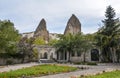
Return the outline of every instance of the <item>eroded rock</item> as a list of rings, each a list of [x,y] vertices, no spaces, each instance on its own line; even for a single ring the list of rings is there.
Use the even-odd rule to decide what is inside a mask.
[[[78,18],[73,14],[72,15],[69,20],[67,24],[66,28],[64,32],[64,35],[71,33],[72,34],[76,34],[81,32],[81,24]]]

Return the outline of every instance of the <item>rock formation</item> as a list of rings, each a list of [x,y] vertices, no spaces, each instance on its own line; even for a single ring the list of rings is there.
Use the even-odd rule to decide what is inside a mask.
[[[81,24],[78,18],[73,14],[72,15],[69,20],[67,24],[66,28],[64,32],[64,36],[65,35],[70,33],[73,34],[73,35],[81,32]]]
[[[57,34],[52,33],[52,34],[47,31],[46,22],[44,19],[42,19],[39,24],[35,31],[36,32],[23,33],[22,35],[24,36],[22,37],[27,36],[28,38],[32,37],[36,38],[37,37],[41,37],[42,38],[47,42],[49,42],[50,39],[57,39],[57,37],[58,39]],[[73,34],[73,35],[81,32],[81,24],[78,18],[73,14],[68,21],[66,28],[64,32],[64,36],[65,35],[70,33]]]
[[[46,21],[43,19],[42,19],[39,24],[37,28],[34,33],[34,37],[40,37],[43,38],[47,43],[49,40],[49,32],[47,30],[46,25]]]

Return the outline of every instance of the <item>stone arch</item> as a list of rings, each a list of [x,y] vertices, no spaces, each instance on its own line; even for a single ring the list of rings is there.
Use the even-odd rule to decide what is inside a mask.
[[[91,61],[99,61],[99,50],[97,49],[92,49],[91,52]]]

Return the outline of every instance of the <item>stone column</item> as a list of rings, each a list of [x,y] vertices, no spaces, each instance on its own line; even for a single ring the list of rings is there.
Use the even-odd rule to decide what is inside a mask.
[[[65,60],[65,52],[63,52],[63,60]]]
[[[60,52],[58,52],[58,60],[60,60],[60,56],[61,56]]]
[[[67,52],[67,62],[69,59],[69,52]]]

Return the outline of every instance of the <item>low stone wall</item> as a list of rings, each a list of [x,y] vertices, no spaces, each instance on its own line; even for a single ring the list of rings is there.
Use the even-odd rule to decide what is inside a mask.
[[[74,55],[76,56],[71,56],[70,60],[72,61],[70,62],[83,62],[84,60],[84,56],[82,52],[81,56],[77,56],[77,54]],[[90,52],[87,52],[85,55],[85,61],[87,62],[91,62],[91,57]]]
[[[71,57],[70,61],[71,59],[71,62],[82,62],[83,61],[82,57]]]
[[[13,64],[22,63],[20,62],[23,60],[14,58],[10,58],[4,59],[6,58],[0,58],[0,65],[4,65]]]

